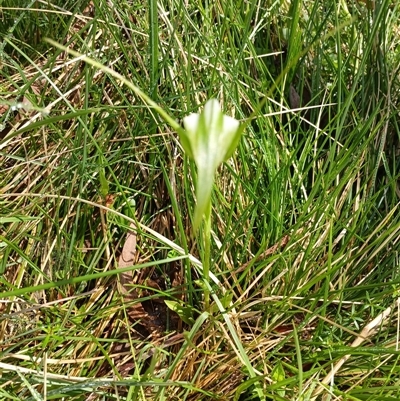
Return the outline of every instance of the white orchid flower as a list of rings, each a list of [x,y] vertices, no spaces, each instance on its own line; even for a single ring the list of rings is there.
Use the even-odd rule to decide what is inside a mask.
[[[211,196],[215,173],[218,166],[232,155],[239,142],[242,131],[239,127],[239,121],[231,117],[224,115],[221,111],[219,103],[216,99],[211,99],[206,104],[203,111],[199,114],[195,113],[188,116],[183,119],[183,123],[185,130],[180,131],[180,137],[183,148],[195,162],[198,170],[198,176],[196,188],[196,194],[197,202],[194,217],[193,227],[195,232],[200,225],[203,215],[211,212]]]

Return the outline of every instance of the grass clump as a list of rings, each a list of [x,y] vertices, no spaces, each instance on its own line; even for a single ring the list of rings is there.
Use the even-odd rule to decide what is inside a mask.
[[[89,1],[30,3],[4,0],[1,5],[0,50],[1,129],[0,136],[0,278],[1,300],[0,399],[251,400],[357,400],[398,399],[399,277],[399,93],[399,6],[392,1],[266,2],[184,2],[180,1],[118,2]],[[192,235],[197,170],[182,149],[177,136],[183,118],[202,109],[209,98],[218,98],[224,113],[240,120],[246,129],[234,155],[217,171],[212,197],[211,251]],[[202,284],[202,261],[211,252],[210,283]],[[211,297],[208,309],[204,304],[204,284]],[[52,38],[61,48],[43,39]]]

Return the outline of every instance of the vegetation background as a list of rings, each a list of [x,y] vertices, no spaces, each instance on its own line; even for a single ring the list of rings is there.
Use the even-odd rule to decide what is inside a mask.
[[[217,0],[213,2],[197,0],[63,0],[1,0],[0,5],[0,274],[0,400],[398,400],[400,396],[400,243],[400,126],[400,2],[389,0],[267,1]],[[201,108],[209,98],[218,98],[225,113],[248,125],[235,155],[218,171],[213,197],[212,256],[213,300],[209,314],[204,310],[201,277],[202,242],[191,234],[196,171],[180,147],[175,131],[146,100],[103,67],[109,67],[138,87],[176,121]],[[67,52],[65,48],[84,54],[104,66],[99,68]],[[64,50],[45,41],[46,37],[58,42]]]

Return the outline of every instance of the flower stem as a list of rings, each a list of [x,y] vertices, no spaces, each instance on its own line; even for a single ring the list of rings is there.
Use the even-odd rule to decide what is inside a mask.
[[[208,205],[205,213],[204,238],[204,249],[203,270],[204,280],[209,284],[209,275],[211,259],[211,200]],[[207,286],[205,286],[204,291],[204,306],[205,311],[209,311],[210,303],[210,293]]]

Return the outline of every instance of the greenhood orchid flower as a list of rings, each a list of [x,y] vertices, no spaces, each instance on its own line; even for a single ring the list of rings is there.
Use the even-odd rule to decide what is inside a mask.
[[[203,216],[209,217],[211,210],[211,196],[215,173],[220,164],[230,158],[239,142],[242,131],[239,127],[239,121],[222,113],[220,109],[219,102],[215,99],[211,99],[206,104],[203,111],[199,114],[195,113],[188,116],[183,119],[183,123],[185,130],[180,131],[180,137],[181,143],[185,151],[195,162],[198,172],[196,191],[197,202],[194,217],[193,228],[195,232],[199,227]]]

